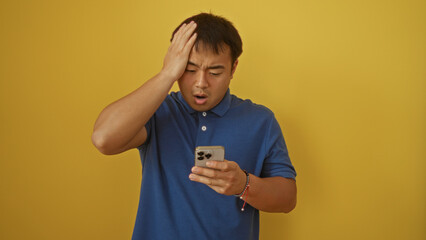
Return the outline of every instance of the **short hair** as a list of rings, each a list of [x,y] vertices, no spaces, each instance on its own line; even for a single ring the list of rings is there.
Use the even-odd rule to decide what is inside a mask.
[[[223,45],[224,44],[228,45],[230,49],[231,59],[232,60],[231,64],[234,64],[242,52],[242,41],[240,36],[237,30],[230,21],[220,16],[214,15],[210,13],[202,13],[190,17],[183,21],[173,32],[171,40],[175,34],[184,23],[188,24],[193,20],[197,25],[197,26],[194,32],[197,33],[197,38],[194,45],[197,51],[201,41],[205,47],[211,48],[217,55],[220,51],[224,52]]]

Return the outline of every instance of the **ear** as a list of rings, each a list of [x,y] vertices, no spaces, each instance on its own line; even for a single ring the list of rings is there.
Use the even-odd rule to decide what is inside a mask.
[[[232,80],[235,71],[237,67],[239,60],[238,62],[238,58],[234,63],[232,67],[231,74],[231,78]]]

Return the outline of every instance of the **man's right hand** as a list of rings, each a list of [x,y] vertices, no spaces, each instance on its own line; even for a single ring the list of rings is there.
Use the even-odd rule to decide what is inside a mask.
[[[191,50],[196,40],[197,34],[193,32],[196,28],[196,23],[192,21],[188,24],[183,24],[175,34],[173,37],[171,44],[166,55],[163,63],[163,67],[161,73],[168,77],[174,81],[177,81],[183,74],[186,68]]]
[[[161,72],[146,82],[140,87],[126,96],[112,103],[103,110],[99,116],[95,124],[92,136],[92,141],[97,148],[104,154],[116,154],[139,146],[145,142],[147,138],[147,132],[144,126],[149,120],[164,100],[173,85],[183,74],[186,68],[191,50],[195,42],[197,36],[194,32],[196,24],[192,22],[188,24],[183,24],[175,34],[164,60],[164,63]]]

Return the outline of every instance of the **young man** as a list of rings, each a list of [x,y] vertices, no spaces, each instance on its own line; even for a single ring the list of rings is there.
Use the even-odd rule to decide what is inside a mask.
[[[266,108],[230,94],[229,85],[238,64],[238,58],[242,52],[242,43],[238,32],[228,20],[211,14],[202,13],[189,18],[182,23],[174,32],[170,46],[164,60],[163,67],[159,73],[133,92],[108,106],[102,111],[95,124],[92,140],[95,146],[104,154],[117,154],[133,148],[139,148],[142,164],[142,183],[139,207],[132,239],[257,239],[259,234],[259,210],[270,212],[289,212],[296,206],[296,196],[295,171],[290,161],[282,133],[273,113]],[[226,161],[208,161],[208,168],[194,167],[194,151],[197,146],[216,146],[224,146]],[[177,81],[181,92],[168,94],[172,86]]]

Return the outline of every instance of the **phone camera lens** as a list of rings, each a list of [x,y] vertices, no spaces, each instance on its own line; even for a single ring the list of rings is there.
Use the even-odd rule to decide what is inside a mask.
[[[213,155],[209,153],[205,155],[207,159],[208,159]]]

